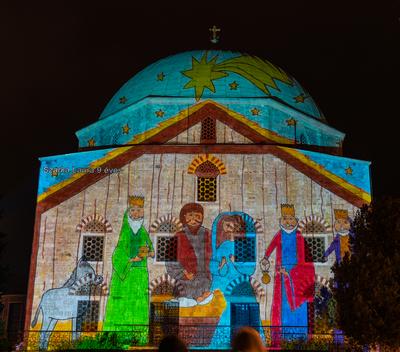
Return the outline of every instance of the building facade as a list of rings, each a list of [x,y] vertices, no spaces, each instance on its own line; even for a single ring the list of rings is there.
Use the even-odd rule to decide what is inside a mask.
[[[98,121],[77,132],[80,150],[76,153],[41,158],[37,209],[26,317],[29,347],[53,348],[58,331],[73,338],[103,331],[116,332],[127,340],[127,344],[155,345],[164,334],[177,333],[191,345],[203,348],[228,347],[231,335],[240,325],[256,326],[266,343],[279,345],[281,339],[306,338],[314,333],[331,333],[333,326],[330,267],[348,252],[350,223],[358,208],[371,200],[369,162],[342,157],[343,134],[329,126],[314,101],[295,79],[267,60],[241,53],[224,51],[193,51],[167,57],[145,68],[126,83],[109,102]]]
[[[1,333],[0,340],[6,339],[11,347],[15,345],[23,340],[24,322],[25,309],[26,295],[18,294],[2,294],[0,297],[0,315]]]

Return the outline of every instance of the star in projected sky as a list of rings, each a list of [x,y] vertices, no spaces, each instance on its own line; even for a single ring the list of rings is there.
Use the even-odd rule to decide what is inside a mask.
[[[352,175],[353,174],[353,170],[349,165],[345,170],[346,175]]]
[[[215,93],[216,90],[213,81],[227,76],[228,74],[224,72],[218,72],[213,69],[215,65],[217,60],[217,56],[213,57],[210,61],[207,61],[206,55],[203,55],[199,62],[196,58],[192,57],[192,68],[188,70],[182,72],[182,74],[191,79],[184,87],[185,89],[194,88],[195,90],[195,96],[196,100],[199,100],[203,94],[205,88],[209,89],[211,92]]]
[[[130,128],[128,124],[127,124],[123,126],[122,127],[123,134],[128,134],[130,130]]]

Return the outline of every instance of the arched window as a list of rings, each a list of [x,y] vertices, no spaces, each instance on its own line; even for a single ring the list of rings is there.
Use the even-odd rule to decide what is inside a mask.
[[[161,262],[161,263],[177,261],[177,251],[178,243],[177,238],[173,235],[182,229],[182,225],[180,220],[170,214],[161,217],[152,223],[150,227],[150,232],[155,234],[156,238],[156,256],[155,258],[156,262]]]
[[[206,161],[200,165],[196,170],[197,180],[197,189],[198,191],[197,196],[197,200],[201,202],[215,202],[217,199],[217,177],[219,174],[217,167],[209,161]]]
[[[181,224],[179,219],[175,217],[170,214],[164,216],[162,216],[153,222],[150,227],[150,232],[165,233],[173,234],[181,230],[182,228],[182,224]]]
[[[239,233],[244,233],[247,235],[245,237],[241,236],[236,236],[234,242],[234,251],[235,261],[241,263],[254,263],[256,260],[257,252],[256,239],[256,235],[262,233],[262,228],[260,223],[256,221],[250,216],[247,214],[243,214],[242,219],[244,220],[239,224],[240,228],[238,229]]]
[[[201,122],[201,132],[200,143],[203,144],[215,144],[216,142],[216,122],[214,118],[208,117]]]
[[[80,256],[84,256],[87,261],[92,262],[99,262],[103,261],[104,239],[104,234],[112,232],[112,227],[110,223],[102,216],[98,214],[90,215],[82,219],[80,223],[76,227],[77,232],[82,232],[80,247]]]
[[[188,174],[195,174],[197,177],[197,201],[202,202],[213,202],[217,201],[217,179],[219,175],[226,174],[226,170],[224,165],[221,160],[209,154],[201,155],[194,159],[190,165],[188,169]]]
[[[306,244],[305,249],[305,258],[307,262],[313,262],[319,264],[324,264],[324,254],[326,250],[328,241],[328,236],[331,231],[330,227],[326,221],[321,217],[316,215],[312,215],[307,217],[299,222],[299,230],[303,233],[305,240]]]

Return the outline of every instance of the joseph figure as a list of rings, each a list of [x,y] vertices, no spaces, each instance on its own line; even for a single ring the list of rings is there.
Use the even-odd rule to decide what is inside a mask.
[[[149,301],[147,257],[154,257],[154,249],[148,233],[143,225],[144,211],[144,198],[137,196],[129,196],[129,206],[124,215],[118,243],[113,253],[112,260],[113,270],[110,287],[110,293],[107,303],[103,330],[108,331],[128,331],[135,328],[134,325],[142,325],[145,331],[149,322]],[[139,342],[146,343],[147,337],[145,333],[139,337]]]
[[[192,306],[198,304],[206,304],[214,297],[210,291],[211,277],[209,268],[212,251],[210,230],[202,226],[204,215],[203,207],[199,204],[195,203],[189,203],[182,207],[180,214],[180,220],[183,225],[183,229],[175,234],[178,242],[177,261],[173,262],[167,263],[167,272],[180,283],[183,288],[182,296],[180,302],[180,306]]]

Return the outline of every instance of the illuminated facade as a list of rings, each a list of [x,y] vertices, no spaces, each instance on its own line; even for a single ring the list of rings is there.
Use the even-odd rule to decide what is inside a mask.
[[[232,331],[243,325],[256,326],[268,345],[279,344],[282,339],[303,338],[332,330],[330,267],[349,250],[349,224],[358,208],[371,200],[369,162],[342,157],[343,134],[329,126],[313,100],[294,78],[266,60],[240,53],[224,51],[194,51],[171,56],[154,63],[133,77],[112,98],[97,122],[77,132],[80,152],[41,158],[40,176],[26,320],[30,348],[53,348],[58,330],[75,339],[99,331],[116,331],[128,344],[155,345],[165,333],[178,333],[193,347],[228,347]]]

